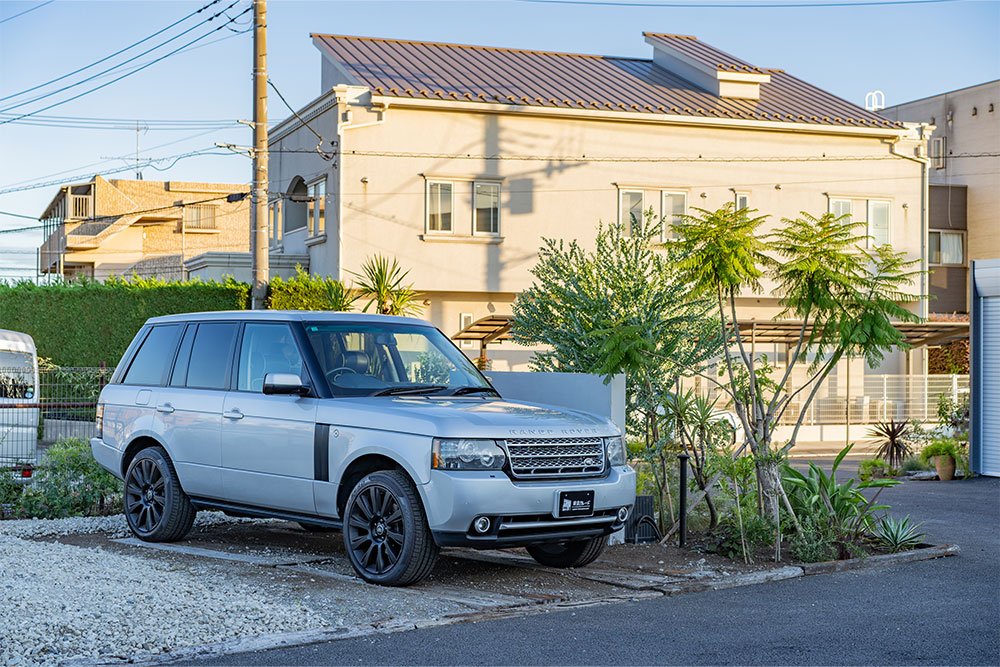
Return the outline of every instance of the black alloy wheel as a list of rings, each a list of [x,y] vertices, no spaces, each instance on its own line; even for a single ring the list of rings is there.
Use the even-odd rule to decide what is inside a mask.
[[[165,451],[156,445],[140,451],[131,462],[125,475],[124,506],[127,523],[134,534],[142,540],[154,542],[176,541],[184,537],[189,531],[194,521],[196,511],[181,487],[175,470]]]
[[[360,576],[368,582],[403,587],[424,578],[432,570],[438,554],[438,548],[431,535],[420,499],[412,482],[406,474],[398,470],[387,470],[372,473],[361,479],[352,491],[345,508],[344,534],[345,546],[353,567]]]
[[[374,484],[369,486],[354,500],[348,522],[350,537],[350,545],[361,567],[367,572],[377,575],[383,575],[397,563],[402,554],[406,529],[400,504],[390,490],[383,486]]]

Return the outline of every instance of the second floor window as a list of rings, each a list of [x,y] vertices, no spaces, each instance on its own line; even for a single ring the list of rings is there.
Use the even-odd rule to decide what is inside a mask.
[[[307,191],[310,199],[309,203],[308,218],[309,236],[322,235],[325,231],[326,177],[309,185]]]
[[[960,233],[929,230],[929,247],[928,260],[930,264],[943,265],[964,265],[964,235]]]
[[[673,227],[683,221],[686,214],[686,203],[687,195],[683,192],[663,192],[662,208],[663,222],[664,228],[662,231],[663,238],[674,238]]]
[[[884,245],[890,243],[890,235],[889,231],[890,221],[890,203],[886,201],[868,201],[868,234],[871,238],[870,242],[873,246]]]
[[[430,181],[427,185],[428,189],[427,216],[427,231],[432,232],[451,232],[453,228],[453,205],[454,185],[449,182],[438,182]]]
[[[749,200],[749,193],[737,192],[735,195],[735,208],[737,212],[744,209],[749,209],[750,205]]]
[[[215,206],[205,205],[184,206],[184,224],[187,229],[216,229],[216,224]]]
[[[499,215],[500,184],[495,183],[485,183],[475,182],[474,187],[474,233],[498,235],[500,230]]]
[[[834,217],[839,219],[843,216],[851,216],[853,212],[852,209],[852,201],[849,199],[830,199],[829,204],[829,211]],[[844,220],[850,222],[850,217]]]
[[[643,191],[635,191],[623,190],[620,194],[620,222],[624,229],[630,235],[641,226],[643,219]]]

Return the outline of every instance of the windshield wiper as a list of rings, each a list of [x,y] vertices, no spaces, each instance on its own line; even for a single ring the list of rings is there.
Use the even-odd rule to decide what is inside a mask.
[[[499,396],[499,393],[492,387],[462,386],[454,390],[451,394],[455,396],[472,394],[477,393],[492,393]]]
[[[419,394],[439,391],[448,387],[444,385],[416,384],[418,385],[404,385],[387,387],[370,395],[373,396],[400,395],[411,394]]]

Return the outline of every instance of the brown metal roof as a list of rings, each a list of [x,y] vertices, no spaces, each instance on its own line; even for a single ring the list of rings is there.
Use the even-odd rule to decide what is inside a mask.
[[[698,40],[694,36],[664,34],[645,32],[642,35],[650,40],[677,50],[697,61],[705,64],[718,70],[764,74],[760,68]]]
[[[464,328],[452,336],[452,340],[477,340],[483,344],[508,340],[511,338],[510,330],[514,317],[507,315],[493,315],[478,320]]]
[[[779,70],[762,70],[689,37],[656,36],[691,47],[700,57],[718,61],[717,65],[741,71],[770,74],[770,82],[760,83],[760,100],[721,98],[656,65],[652,60],[349,36],[313,34],[316,44],[361,84],[370,87],[375,94],[392,97],[657,114],[868,127],[903,127]]]

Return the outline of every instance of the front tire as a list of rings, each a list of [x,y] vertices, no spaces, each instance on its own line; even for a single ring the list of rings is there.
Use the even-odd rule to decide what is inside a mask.
[[[406,474],[396,469],[372,473],[361,479],[351,492],[345,507],[343,532],[346,550],[352,565],[358,574],[367,582],[390,586],[404,586],[412,584],[426,577],[433,569],[439,550],[431,535],[420,499],[413,484]]]
[[[196,511],[181,487],[172,463],[162,448],[155,446],[141,450],[131,462],[125,475],[124,504],[125,516],[130,529],[140,539],[151,542],[168,542],[180,540],[189,532],[194,521]]]
[[[591,563],[599,557],[607,543],[607,537],[603,536],[591,539],[558,543],[547,543],[526,546],[526,549],[535,561],[546,566],[561,568],[571,568],[582,567]]]

